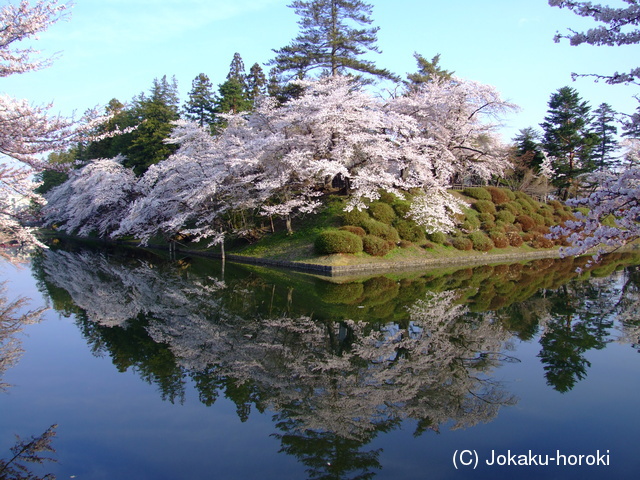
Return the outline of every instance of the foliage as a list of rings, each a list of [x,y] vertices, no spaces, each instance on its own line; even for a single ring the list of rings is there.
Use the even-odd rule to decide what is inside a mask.
[[[375,256],[384,256],[391,251],[394,245],[380,237],[371,235],[367,235],[362,238],[363,250],[370,255]]]
[[[48,168],[46,162],[41,159],[41,154],[53,151],[62,151],[71,145],[83,139],[85,135],[105,120],[90,111],[78,122],[58,116],[49,115],[52,105],[36,106],[25,100],[16,99],[2,93],[0,100],[0,156],[8,157],[25,165],[30,168],[17,168],[3,163],[0,167],[0,189],[3,194],[0,200],[0,236],[3,242],[15,241],[27,245],[41,245],[33,233],[33,228],[23,226],[22,212],[16,212],[14,202],[25,203],[32,201],[42,204],[42,198],[32,192],[36,185],[30,184],[30,175]],[[50,59],[37,59],[38,52],[31,47],[21,48],[16,45],[36,39],[37,35],[65,16],[68,5],[61,5],[55,0],[40,0],[31,5],[25,0],[18,5],[7,4],[0,7],[0,78],[37,70],[51,65]]]
[[[437,54],[429,61],[416,52],[414,54],[418,67],[417,73],[407,74],[407,83],[410,89],[419,87],[419,85],[439,79],[446,81],[451,81],[453,78],[454,72],[445,70],[439,66],[440,54]]]
[[[167,159],[176,149],[175,145],[170,144],[165,141],[170,135],[173,128],[173,124],[179,117],[179,102],[177,86],[177,82],[174,78],[170,81],[164,76],[159,79],[154,79],[148,96],[142,93],[134,99],[134,104],[132,108],[132,112],[136,119],[138,126],[132,133],[131,143],[124,154],[123,165],[134,170],[137,175],[142,175],[150,166]]]
[[[582,1],[572,0],[549,0],[549,5],[561,8],[566,8],[581,17],[590,17],[595,21],[603,24],[584,32],[578,32],[571,30],[569,34],[556,34],[555,41],[559,42],[562,38],[567,38],[573,46],[584,44],[599,46],[615,46],[635,44],[639,43],[638,29],[628,29],[632,27],[637,27],[640,16],[640,6],[636,0],[623,0],[630,6],[624,7],[614,7]],[[586,74],[593,77],[605,79],[608,84],[630,83],[629,82],[637,83],[640,78],[640,68],[635,68],[625,73],[616,72],[610,75]],[[574,77],[578,75],[574,73]]]
[[[488,213],[494,215],[497,213],[496,206],[492,201],[482,200],[478,200],[471,206],[480,213]]]
[[[394,227],[373,219],[369,219],[363,223],[362,226],[370,235],[379,237],[389,242],[394,244],[399,242],[400,238],[398,232]]]
[[[54,226],[62,230],[82,236],[87,236],[94,232],[101,236],[106,236],[118,228],[135,193],[136,187],[136,179],[132,171],[126,168],[120,163],[119,158],[111,160],[97,160],[79,170],[71,172],[67,181],[49,192],[46,197],[48,202],[43,209],[44,220],[46,224]]]
[[[467,196],[479,200],[483,200],[492,201],[492,197],[488,190],[483,187],[467,187],[463,189],[462,193]]]
[[[364,229],[358,226],[347,225],[345,226],[340,227],[340,230],[344,230],[352,233],[360,237],[364,237],[367,233]]]
[[[563,87],[551,96],[548,104],[549,108],[545,120],[541,125],[544,131],[543,146],[546,152],[553,159],[552,164],[557,175],[551,180],[558,187],[561,196],[565,201],[570,195],[577,196],[580,176],[595,169],[592,156],[592,149],[598,141],[597,135],[591,130],[591,109],[588,102],[582,100],[577,91],[570,87]]]
[[[507,189],[495,187],[486,187],[486,190],[490,193],[491,197],[491,201],[496,205],[503,204],[515,199],[515,194]]]
[[[371,204],[368,209],[370,214],[374,219],[382,222],[386,224],[391,225],[393,221],[396,217],[396,214],[391,206],[385,203],[378,201]]]
[[[27,440],[23,440],[18,437],[15,445],[11,447],[12,457],[8,460],[0,459],[0,478],[8,480],[55,480],[54,476],[49,474],[42,477],[32,474],[26,464],[41,464],[47,461],[54,462],[57,460],[47,455],[56,452],[51,444],[56,434],[55,430],[58,426],[54,424],[47,429],[44,433],[36,437],[32,437]]]
[[[188,95],[188,99],[184,106],[185,117],[189,120],[196,122],[201,127],[214,124],[215,118],[215,95],[213,91],[213,86],[208,76],[201,72],[192,82],[192,88]]]
[[[484,232],[477,231],[469,234],[469,239],[473,245],[473,249],[485,252],[492,249],[494,245],[492,241]]]
[[[352,254],[358,253],[363,251],[363,239],[357,235],[348,231],[340,230],[328,230],[318,235],[315,244],[316,251],[321,254],[351,253]]]
[[[431,241],[438,244],[443,244],[447,243],[447,236],[442,232],[434,232],[432,233],[427,235],[427,238]]]
[[[380,52],[376,44],[379,27],[369,27],[372,23],[372,6],[360,0],[293,0],[290,6],[299,17],[300,34],[288,45],[274,51],[277,55],[270,63],[278,74],[287,74],[288,78],[304,79],[311,70],[320,69],[322,75],[336,76],[345,75],[353,70],[358,74],[367,74],[378,78],[395,79],[394,75],[387,70],[376,67],[374,62],[362,58],[366,52]],[[354,28],[354,24],[361,28]]]
[[[489,236],[489,237],[493,243],[496,248],[505,248],[509,246],[509,240],[506,234],[498,232],[491,232]]]
[[[473,249],[473,243],[469,238],[463,237],[454,237],[451,241],[452,246],[457,249],[460,250],[464,251],[468,251]]]

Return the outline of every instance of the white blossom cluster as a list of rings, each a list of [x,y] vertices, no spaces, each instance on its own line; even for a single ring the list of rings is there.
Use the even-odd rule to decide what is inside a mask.
[[[577,221],[566,221],[563,226],[552,227],[552,235],[556,237],[566,236],[571,246],[563,249],[564,255],[577,255],[586,253],[593,249],[597,249],[598,254],[604,252],[606,247],[618,247],[637,239],[640,234],[640,168],[629,168],[618,174],[604,173],[597,174],[594,180],[599,186],[597,190],[587,197],[570,200],[568,203],[575,206],[584,206],[589,209],[587,214],[576,213]]]
[[[350,184],[350,194],[347,209],[364,208],[367,202],[378,198],[382,190],[402,196],[409,190],[420,191],[409,215],[429,231],[446,230],[453,228],[452,214],[460,213],[463,204],[446,190],[453,181],[469,175],[484,179],[503,172],[508,155],[495,136],[495,120],[515,107],[501,99],[492,87],[458,79],[434,81],[411,90],[402,96],[385,100],[375,97],[358,87],[351,78],[338,76],[314,81],[301,81],[302,95],[280,106],[271,98],[261,98],[251,114],[227,115],[228,127],[216,138],[195,123],[178,121],[169,141],[179,145],[178,151],[166,160],[151,167],[133,187],[130,175],[120,172],[124,185],[113,185],[115,209],[94,210],[95,216],[106,215],[106,219],[89,218],[85,205],[96,203],[87,198],[75,204],[61,191],[69,191],[69,185],[58,187],[48,198],[47,219],[64,229],[82,234],[100,225],[100,234],[131,235],[144,241],[157,234],[171,236],[181,232],[220,241],[228,227],[222,220],[222,214],[235,210],[249,209],[270,217],[283,217],[290,231],[292,217],[314,212],[322,205],[320,197],[337,177]],[[75,175],[69,182],[82,178],[101,186],[104,176],[113,176],[113,165],[101,160],[87,167],[92,172]],[[125,192],[135,192],[128,206],[119,203]]]

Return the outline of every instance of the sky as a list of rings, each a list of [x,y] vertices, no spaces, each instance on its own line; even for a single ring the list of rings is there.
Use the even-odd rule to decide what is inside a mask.
[[[57,55],[53,65],[47,69],[0,79],[0,92],[38,104],[53,102],[52,113],[79,116],[90,107],[103,107],[113,97],[125,103],[142,92],[148,92],[155,78],[176,76],[182,100],[186,99],[193,79],[204,72],[216,86],[224,81],[235,51],[241,54],[247,70],[256,62],[263,66],[274,56],[273,50],[288,45],[298,32],[297,17],[285,0],[75,0],[70,16],[42,33],[34,45],[46,56]],[[587,78],[572,81],[571,72],[609,74],[637,67],[640,46],[609,47],[571,46],[566,42],[554,43],[553,36],[570,28],[582,31],[595,25],[592,20],[581,18],[566,10],[550,7],[546,0],[368,0],[373,6],[373,25],[379,26],[378,45],[382,53],[372,53],[367,58],[403,77],[416,70],[414,51],[429,59],[441,53],[440,65],[462,78],[492,85],[508,100],[518,105],[521,110],[504,119],[503,138],[508,143],[521,128],[537,127],[544,120],[550,96],[561,87],[572,86],[594,109],[605,101],[618,111],[632,113],[638,105],[633,96],[639,93],[639,86],[613,86]],[[621,0],[602,0],[612,6],[625,5]]]

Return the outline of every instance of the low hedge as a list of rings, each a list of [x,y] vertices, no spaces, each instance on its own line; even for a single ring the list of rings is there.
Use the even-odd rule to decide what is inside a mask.
[[[362,211],[357,209],[352,210],[347,212],[342,213],[342,220],[345,225],[350,225],[361,226],[361,224],[370,219],[369,215],[366,211]]]
[[[323,254],[348,253],[355,254],[363,251],[363,241],[361,237],[351,232],[344,230],[329,230],[319,234],[315,241],[315,248],[318,253]]]
[[[363,250],[370,255],[375,256],[384,256],[392,250],[393,245],[379,237],[371,235],[366,235],[362,240]]]
[[[454,237],[451,242],[453,247],[459,250],[466,251],[472,250],[473,248],[473,243],[469,238],[463,237]]]
[[[494,245],[491,239],[487,235],[482,232],[474,232],[469,235],[469,238],[473,244],[473,249],[480,251],[488,251],[493,249]]]
[[[378,201],[373,203],[369,206],[369,213],[374,219],[386,224],[390,225],[396,217],[396,214],[394,210],[389,204]]]
[[[379,237],[385,240],[394,244],[398,243],[400,239],[399,235],[396,229],[391,226],[376,220],[372,219],[368,219],[367,221],[363,222],[360,226],[365,229],[368,234]]]
[[[442,232],[434,232],[427,235],[428,240],[429,240],[434,243],[443,245],[446,244],[448,239],[446,234]]]
[[[351,225],[347,225],[339,228],[342,230],[350,232],[360,237],[364,237],[366,235],[366,231],[361,227]]]
[[[509,190],[501,188],[495,187],[486,187],[486,189],[489,193],[493,202],[497,205],[507,203],[512,200],[516,198],[514,193]]]
[[[496,207],[494,203],[490,200],[477,200],[473,205],[474,209],[481,213],[488,213],[494,215],[497,213]]]
[[[467,196],[479,200],[486,200],[491,201],[492,197],[490,193],[485,188],[481,187],[468,187],[463,189],[462,193]]]
[[[406,220],[396,219],[393,225],[397,231],[401,239],[406,240],[413,243],[420,244],[427,240],[426,239],[425,231],[414,222]]]

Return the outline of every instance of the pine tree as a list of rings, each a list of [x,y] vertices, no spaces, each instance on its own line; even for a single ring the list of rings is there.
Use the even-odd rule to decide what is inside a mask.
[[[137,118],[138,126],[132,133],[132,142],[126,153],[126,158],[123,162],[123,166],[133,168],[136,174],[140,175],[146,171],[150,165],[155,164],[165,159],[175,151],[176,147],[165,142],[173,128],[173,122],[179,118],[179,100],[176,80],[173,78],[170,83],[164,75],[160,80],[154,79],[149,97],[143,93],[134,99],[134,105],[133,110]]]
[[[415,88],[421,84],[431,82],[438,78],[441,78],[445,80],[450,80],[455,72],[442,69],[439,65],[440,58],[440,54],[437,54],[429,61],[415,51],[414,56],[418,66],[418,72],[406,75],[408,80],[407,85],[411,88]]]
[[[200,73],[192,82],[192,88],[188,95],[188,99],[184,106],[185,116],[188,119],[198,123],[201,126],[214,124],[215,118],[215,104],[216,100],[211,81],[205,73]]]
[[[594,132],[598,137],[598,142],[594,148],[594,157],[598,170],[602,171],[611,168],[617,164],[618,160],[615,156],[615,152],[619,149],[618,141],[616,140],[617,128],[613,123],[615,120],[615,111],[606,103],[602,103],[594,112],[595,116],[593,125],[594,127]]]
[[[542,150],[540,133],[531,127],[518,130],[520,131],[513,139],[515,146],[515,156],[519,159],[523,167],[536,171],[538,170],[544,159],[544,154]]]
[[[239,53],[235,52],[234,56],[230,65],[230,69],[228,74],[226,78],[228,80],[234,80],[241,84],[245,91],[247,86],[246,81],[245,67],[243,60]]]
[[[570,194],[577,195],[578,177],[595,169],[592,154],[593,148],[597,141],[597,136],[591,130],[592,117],[590,113],[591,109],[588,102],[582,100],[577,91],[570,87],[564,87],[552,94],[548,103],[549,109],[544,121],[541,125],[544,131],[543,146],[546,152],[554,158],[553,167],[558,175],[553,181],[554,185],[558,188],[563,199],[567,199]]]
[[[359,74],[366,74],[380,78],[397,80],[397,77],[387,70],[376,67],[374,62],[360,58],[367,52],[380,52],[376,44],[379,27],[371,27],[372,6],[360,0],[294,0],[290,6],[299,17],[300,33],[289,45],[274,51],[277,55],[268,65],[274,65],[279,73],[288,75],[289,79],[296,77],[300,79],[305,78],[311,70],[321,69],[321,74],[333,76],[353,71]]]
[[[264,72],[258,63],[255,63],[251,68],[247,77],[247,95],[250,100],[253,101],[258,97],[266,94],[267,85],[267,81]]]

